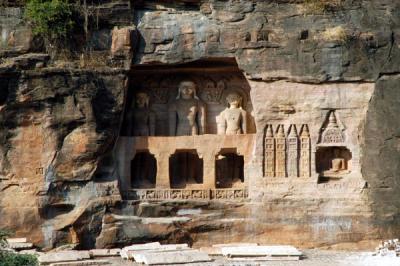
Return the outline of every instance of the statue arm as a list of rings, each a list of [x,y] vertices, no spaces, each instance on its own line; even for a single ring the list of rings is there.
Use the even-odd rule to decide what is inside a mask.
[[[175,136],[176,134],[176,107],[174,103],[173,105],[171,105],[168,111],[169,127],[169,136]]]
[[[242,113],[242,117],[241,121],[242,125],[240,126],[242,126],[242,130],[243,134],[247,134],[248,133],[247,130],[247,112],[243,110]]]
[[[199,110],[200,126],[199,134],[206,134],[206,108],[204,104],[202,102],[199,106]]]
[[[155,113],[150,111],[149,116],[149,135],[151,136],[155,136],[155,122],[156,124],[155,119],[156,121],[155,117]]]

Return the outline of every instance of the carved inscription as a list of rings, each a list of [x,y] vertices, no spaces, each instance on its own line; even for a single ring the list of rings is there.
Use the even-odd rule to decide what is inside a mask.
[[[243,189],[196,189],[190,190],[192,189],[142,189],[130,190],[126,192],[128,197],[132,199],[139,200],[239,200],[248,198],[248,192],[247,187]]]

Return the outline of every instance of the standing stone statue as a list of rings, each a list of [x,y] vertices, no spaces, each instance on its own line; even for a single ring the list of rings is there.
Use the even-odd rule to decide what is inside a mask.
[[[340,149],[338,148],[334,148],[333,151],[333,157],[331,160],[331,168],[323,173],[326,176],[336,176],[345,174],[349,173],[346,161],[341,154]]]
[[[247,112],[242,109],[242,102],[243,98],[240,94],[236,92],[232,92],[227,95],[226,100],[230,107],[223,110],[217,118],[218,130],[218,134],[225,135],[247,134]]]
[[[140,92],[136,94],[135,104],[135,108],[133,110],[131,117],[131,127],[130,131],[133,136],[155,136],[155,116],[154,112],[149,109],[149,97],[145,92]]]
[[[169,110],[169,130],[170,136],[175,136],[194,135],[205,134],[205,128],[206,112],[204,103],[197,97],[196,90],[196,86],[194,82],[186,80],[187,81],[183,81],[179,84],[178,95],[175,101],[170,105]]]

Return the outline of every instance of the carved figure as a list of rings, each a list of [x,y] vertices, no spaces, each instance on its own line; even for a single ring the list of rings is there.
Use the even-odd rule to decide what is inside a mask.
[[[140,92],[136,94],[135,104],[135,108],[133,109],[130,126],[131,128],[129,131],[135,136],[155,136],[155,116],[154,112],[149,109],[149,97],[145,92]]]
[[[341,156],[339,148],[334,148],[333,151],[333,157],[331,161],[331,169],[328,170],[324,172],[324,175],[327,176],[333,176],[331,175],[337,176],[339,175],[348,173],[347,164],[345,159]]]
[[[182,81],[179,85],[178,95],[175,101],[170,105],[169,110],[169,132],[171,136],[196,135],[205,134],[205,124],[206,112],[204,103],[197,97],[196,90],[196,86],[194,82],[186,80],[187,81]]]
[[[227,95],[226,99],[230,107],[223,110],[217,119],[218,129],[218,134],[234,135],[238,134],[247,133],[247,112],[242,109],[242,101],[243,99],[238,92],[232,92]]]

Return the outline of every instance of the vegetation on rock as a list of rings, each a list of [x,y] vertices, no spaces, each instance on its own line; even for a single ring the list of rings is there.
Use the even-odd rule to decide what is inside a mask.
[[[314,13],[312,14],[319,13],[323,13],[329,11],[340,9],[343,5],[343,0],[305,0],[304,2],[306,10],[309,13]]]
[[[70,4],[67,0],[29,0],[26,5],[25,13],[25,17],[32,26],[33,35],[42,36],[47,44],[47,48],[51,50],[58,47],[62,41],[65,41],[74,28],[74,6]]]

